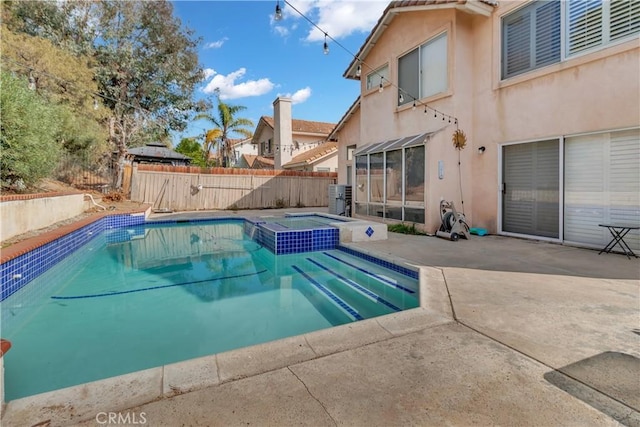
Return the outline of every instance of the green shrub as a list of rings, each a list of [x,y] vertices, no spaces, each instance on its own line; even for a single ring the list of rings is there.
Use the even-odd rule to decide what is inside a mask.
[[[59,108],[48,103],[35,92],[29,89],[26,81],[3,71],[0,76],[0,109],[2,116],[0,134],[0,178],[3,184],[18,185],[23,184],[27,186],[35,184],[39,179],[49,176],[57,165],[61,151],[62,145],[57,137],[60,133]]]
[[[415,223],[412,223],[410,226],[403,223],[398,224],[388,224],[388,231],[398,233],[404,234],[419,235],[426,235],[426,233],[416,228]]]

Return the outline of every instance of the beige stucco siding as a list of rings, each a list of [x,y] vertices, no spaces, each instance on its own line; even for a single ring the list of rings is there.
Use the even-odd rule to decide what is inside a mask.
[[[472,199],[472,216],[480,226],[484,226],[495,232],[497,228],[500,187],[498,180],[500,167],[498,152],[503,143],[532,141],[583,133],[637,127],[640,123],[640,53],[638,38],[505,80],[500,79],[501,17],[515,6],[508,4],[498,10],[494,20],[475,19],[473,44],[475,54],[473,63],[475,88],[473,97],[474,137],[474,147],[484,145],[487,149],[482,156],[476,156],[471,172],[473,176]]]
[[[360,145],[360,109],[358,108],[355,113],[351,116],[345,124],[340,130],[338,134],[338,184],[347,184],[347,164],[353,164],[355,169],[355,160],[347,161],[347,147],[353,145]]]
[[[426,145],[425,186],[426,229],[432,231],[440,224],[438,206],[441,198],[454,201],[459,209],[463,208],[470,225],[497,231],[500,192],[499,173],[501,167],[499,153],[503,144],[557,138],[584,133],[640,127],[640,42],[637,35],[631,39],[504,80],[501,79],[501,17],[515,9],[522,2],[505,2],[495,9],[492,16],[473,15],[454,9],[413,10],[398,13],[366,56],[361,79],[361,99],[360,116],[352,117],[340,132],[340,159],[339,182],[346,183],[346,146],[357,140],[358,147],[385,140],[431,131],[436,132]],[[447,30],[449,82],[447,91],[418,101],[418,108],[413,111],[411,103],[397,108],[398,58],[441,33]],[[370,91],[365,90],[367,73],[389,63],[389,83],[380,94],[376,84]],[[435,118],[433,109],[457,118],[459,127],[467,135],[467,147],[458,153],[453,146],[451,138],[456,126],[437,113]],[[444,165],[444,178],[438,178],[438,161]],[[348,129],[358,126],[361,134]],[[481,155],[478,151],[480,146],[487,148]],[[423,103],[430,107],[425,116]]]

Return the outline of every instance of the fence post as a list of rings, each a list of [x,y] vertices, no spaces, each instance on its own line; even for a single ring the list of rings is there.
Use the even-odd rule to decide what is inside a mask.
[[[124,164],[123,180],[122,191],[124,196],[129,199],[131,187],[132,172],[132,165],[130,164]]]

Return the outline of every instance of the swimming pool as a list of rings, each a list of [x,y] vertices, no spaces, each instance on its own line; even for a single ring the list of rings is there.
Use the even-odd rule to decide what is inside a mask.
[[[417,293],[417,275],[400,267],[393,270],[346,248],[329,249],[277,256],[247,234],[245,220],[225,220],[129,226],[100,233],[77,251],[2,302],[3,337],[13,342],[12,350],[5,355],[5,393],[8,400],[95,380],[330,327],[418,306]]]
[[[262,217],[261,219],[267,224],[274,224],[282,227],[288,229],[302,230],[303,229],[313,229],[330,227],[331,223],[341,222],[345,222],[345,219],[330,218],[319,215],[303,215],[279,217]]]

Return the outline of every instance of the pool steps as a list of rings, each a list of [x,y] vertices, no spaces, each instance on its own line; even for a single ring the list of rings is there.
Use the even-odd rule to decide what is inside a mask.
[[[333,255],[323,251],[323,254],[335,260],[359,271],[370,277],[375,279],[385,284],[394,288],[399,289],[407,293],[411,294],[415,294],[415,291],[401,285],[394,281],[390,280],[375,273],[371,273],[364,269],[353,264],[343,260]]]
[[[334,271],[333,271],[324,265],[310,258],[307,258],[308,261],[315,265],[319,267],[330,274],[338,278],[341,282],[354,289],[360,294],[376,303],[382,304],[394,311],[401,311],[401,309],[389,302],[370,290]]]
[[[332,303],[336,304],[339,308],[345,312],[354,320],[363,320],[363,318],[356,310],[341,299],[337,297],[334,293],[327,289],[325,286],[318,282],[309,275],[302,270],[298,266],[294,265],[291,267],[296,271],[302,275],[323,294],[330,299]]]

